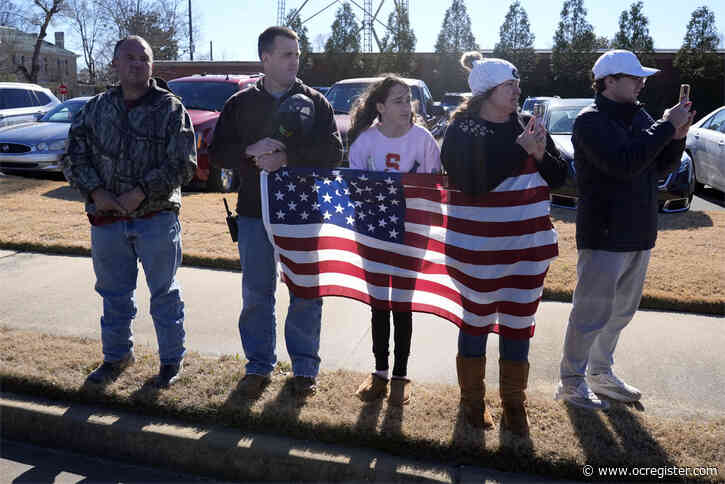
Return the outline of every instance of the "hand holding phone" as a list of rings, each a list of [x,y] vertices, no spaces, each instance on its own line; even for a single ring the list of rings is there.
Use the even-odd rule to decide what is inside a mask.
[[[689,84],[681,84],[679,97],[680,103],[685,104],[689,102],[690,101],[691,87]]]

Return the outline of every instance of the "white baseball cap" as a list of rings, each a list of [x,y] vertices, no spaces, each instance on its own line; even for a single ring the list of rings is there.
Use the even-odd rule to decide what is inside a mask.
[[[469,73],[468,82],[473,95],[481,94],[498,85],[509,80],[515,79],[519,79],[518,70],[513,64],[505,60],[496,58],[485,58],[485,59],[474,61],[471,72]]]
[[[635,54],[629,51],[617,49],[608,51],[601,55],[596,61],[592,70],[595,81],[610,75],[621,74],[625,74],[640,77],[647,77],[660,71],[659,69],[643,67]]]

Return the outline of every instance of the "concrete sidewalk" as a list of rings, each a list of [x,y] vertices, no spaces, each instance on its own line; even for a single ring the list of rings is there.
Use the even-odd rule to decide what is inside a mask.
[[[623,333],[617,351],[616,371],[643,391],[643,405],[648,413],[667,416],[689,415],[722,416],[725,412],[722,390],[725,386],[725,343],[724,318],[689,314],[639,311],[630,325]],[[95,280],[90,258],[0,251],[0,273],[2,277],[0,325],[61,335],[82,336],[100,339],[101,299],[93,290]],[[207,355],[243,354],[237,328],[237,320],[241,306],[241,274],[233,272],[183,267],[179,273],[187,309],[186,326],[188,348]],[[348,369],[364,372],[373,369],[368,305],[344,298],[325,297],[321,346],[322,370]],[[408,375],[414,380],[457,384],[455,361],[458,328],[451,323],[435,316],[415,313],[413,339]],[[538,310],[536,334],[532,341],[530,357],[531,367],[529,389],[553,394],[558,378],[558,368],[565,327],[572,304],[544,301]],[[144,278],[140,275],[137,296],[139,311],[134,327],[136,342],[156,346],[156,338],[149,312],[149,297]],[[283,324],[289,299],[286,287],[279,283],[277,294],[277,356],[282,361],[288,361],[283,334]],[[498,338],[492,335],[488,343],[487,381],[495,385],[498,380]]]

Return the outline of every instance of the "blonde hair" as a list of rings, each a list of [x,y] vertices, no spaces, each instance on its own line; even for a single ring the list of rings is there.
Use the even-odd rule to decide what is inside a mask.
[[[348,133],[348,140],[351,145],[359,135],[371,126],[374,121],[380,117],[377,108],[377,103],[385,103],[391,89],[396,85],[400,85],[410,90],[406,82],[400,76],[393,74],[384,74],[382,79],[369,86],[357,99],[351,112],[351,127]],[[415,119],[415,114],[413,110],[411,112],[411,124]]]

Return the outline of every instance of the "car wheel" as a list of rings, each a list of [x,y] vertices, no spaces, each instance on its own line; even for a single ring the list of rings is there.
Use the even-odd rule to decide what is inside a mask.
[[[209,178],[208,178],[206,187],[208,192],[215,192],[228,193],[233,191],[236,189],[238,180],[236,170],[232,169],[220,168],[212,165],[210,168]]]

